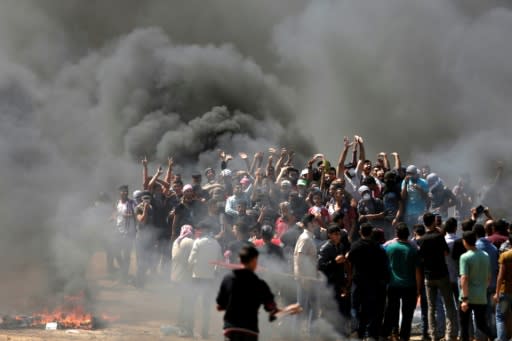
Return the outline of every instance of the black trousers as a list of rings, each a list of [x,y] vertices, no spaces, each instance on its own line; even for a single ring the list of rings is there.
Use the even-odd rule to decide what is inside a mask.
[[[231,332],[227,335],[225,335],[225,341],[256,341],[258,340],[258,336],[256,335],[240,332]]]
[[[461,341],[469,341],[469,334],[470,324],[472,320],[472,312],[474,312],[475,320],[477,329],[481,331],[487,338],[492,338],[492,334],[490,329],[487,323],[486,310],[487,312],[487,305],[483,304],[469,304],[469,308],[466,312],[460,311],[461,337]]]

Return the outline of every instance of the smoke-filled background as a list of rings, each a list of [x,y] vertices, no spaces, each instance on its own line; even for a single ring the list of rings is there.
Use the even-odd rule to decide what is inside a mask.
[[[68,275],[84,257],[80,248],[61,235],[88,235],[85,226],[97,224],[98,218],[87,209],[99,191],[114,192],[120,183],[140,186],[140,158],[146,155],[153,163],[149,172],[172,155],[184,169],[202,169],[216,161],[215,150],[222,147],[230,152],[264,150],[270,146],[289,146],[304,158],[321,151],[334,161],[338,156],[344,135],[361,134],[365,139],[370,157],[381,151],[399,151],[405,160],[428,163],[446,179],[466,170],[484,178],[492,173],[492,161],[509,159],[512,93],[512,11],[499,1],[415,0],[330,1],[326,0],[202,1],[150,1],[10,0],[0,2],[0,207],[1,216],[0,269],[4,286],[14,290],[0,290],[0,301],[12,300],[12,291],[30,293],[46,287],[29,279],[33,268],[41,269],[58,259],[58,269]]]

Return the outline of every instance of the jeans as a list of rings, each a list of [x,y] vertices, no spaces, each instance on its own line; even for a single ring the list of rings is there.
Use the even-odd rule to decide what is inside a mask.
[[[457,317],[455,305],[453,299],[453,295],[450,282],[448,276],[438,279],[426,279],[425,282],[426,292],[428,307],[428,311],[429,333],[432,340],[436,340],[436,335],[438,331],[438,325],[436,319],[436,307],[438,292],[440,292],[443,300],[446,318],[446,327],[445,340],[456,339],[458,333],[457,328]]]
[[[422,336],[425,338],[429,337],[428,310],[428,305],[425,286],[422,286],[421,290],[420,305],[421,310],[422,332]],[[444,308],[441,296],[438,296],[438,299],[436,301],[436,322],[437,324],[436,339],[440,339],[444,336],[446,329]],[[458,327],[458,319],[456,322]]]
[[[507,334],[506,321],[507,313],[510,312],[512,305],[512,295],[506,294],[500,294],[499,301],[496,307],[496,322],[497,336],[497,340],[502,341],[508,341]]]
[[[196,301],[199,297],[201,300],[201,314],[202,322],[201,335],[203,339],[208,337],[210,318],[211,307],[213,306],[214,296],[213,292],[214,288],[214,280],[212,279],[193,278],[192,288],[194,289],[193,292],[191,305],[193,310],[196,304]],[[191,330],[193,330],[193,325],[194,320],[192,320],[191,326]]]
[[[318,314],[318,308],[317,297],[314,284],[312,281],[303,281],[299,280],[297,283],[297,300],[303,309],[304,313],[296,315],[296,326],[295,330],[297,333],[300,329],[300,323],[305,320],[306,324],[307,332],[308,336],[312,336],[312,327],[313,323],[316,319]]]
[[[358,329],[357,327],[358,337],[361,339],[368,337],[375,339],[378,339],[380,334],[380,329],[382,322],[384,313],[386,296],[386,286],[382,283],[363,283],[361,284],[356,284],[353,294],[353,309],[355,309],[356,315],[358,322]]]
[[[418,224],[418,222],[419,216],[422,214],[414,214],[412,215],[405,215],[403,218],[403,222],[407,224],[411,236],[413,235],[413,231],[414,225]]]
[[[491,335],[490,330],[487,323],[486,316],[487,304],[469,304],[469,308],[466,312],[460,311],[461,335],[461,341],[470,341],[469,332],[470,324],[472,321],[472,311],[474,314],[477,329],[490,339]]]
[[[384,321],[382,329],[382,336],[386,338],[390,336],[393,328],[399,323],[400,307],[401,306],[402,319],[399,334],[400,340],[407,341],[409,340],[411,332],[411,326],[416,305],[417,293],[416,287],[406,288],[395,288],[389,287],[387,295],[387,304]]]

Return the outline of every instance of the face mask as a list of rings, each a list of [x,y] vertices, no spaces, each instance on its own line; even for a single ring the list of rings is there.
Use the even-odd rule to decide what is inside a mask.
[[[369,193],[365,193],[362,197],[363,200],[367,201],[371,199],[371,195]]]
[[[354,168],[350,168],[348,171],[348,173],[349,177],[353,178],[356,174],[356,172]]]

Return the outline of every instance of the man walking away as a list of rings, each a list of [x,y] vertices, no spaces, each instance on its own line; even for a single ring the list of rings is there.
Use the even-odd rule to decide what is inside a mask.
[[[431,213],[425,213],[423,217],[424,224],[427,231],[423,237],[418,240],[419,249],[419,253],[423,267],[428,308],[429,333],[432,341],[435,341],[438,330],[436,318],[436,306],[438,291],[442,294],[445,311],[446,321],[446,335],[445,340],[455,340],[457,336],[456,312],[451,289],[448,269],[444,258],[449,254],[449,249],[444,238],[435,226],[435,216]]]
[[[365,223],[361,225],[360,232],[361,239],[353,243],[350,251],[347,257],[350,267],[348,272],[349,276],[349,287],[352,282],[354,286],[352,293],[352,306],[355,311],[358,322],[358,337],[361,339],[368,337],[372,339],[377,340],[379,336],[384,312],[386,293],[386,286],[390,279],[388,259],[384,250],[379,244],[371,239],[373,227],[370,223]]]
[[[391,272],[391,279],[388,288],[387,301],[387,305],[382,333],[383,338],[388,338],[391,334],[392,329],[399,323],[400,307],[401,304],[402,319],[399,333],[401,341],[408,341],[411,333],[411,326],[417,299],[420,294],[422,275],[421,277],[420,261],[417,249],[408,241],[409,237],[409,229],[405,223],[400,223],[396,228],[397,242],[389,244],[386,249],[389,260]]]
[[[507,341],[507,316],[510,312],[512,305],[512,249],[501,254],[499,260],[499,271],[497,280],[496,291],[494,296],[494,300],[497,304],[496,311],[497,340],[502,341]],[[512,240],[510,240],[511,244]]]
[[[489,257],[484,251],[477,249],[475,245],[477,237],[474,231],[464,233],[463,238],[463,242],[467,252],[462,255],[460,259],[460,266],[461,286],[460,301],[461,341],[469,341],[469,330],[472,319],[472,313],[474,313],[476,326],[487,338],[491,338],[491,332],[487,323],[486,317],[487,299],[487,288],[490,278],[490,268]]]

